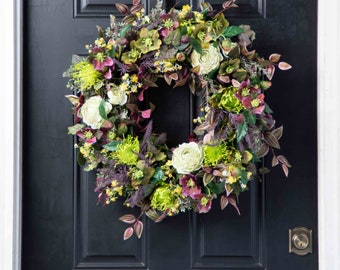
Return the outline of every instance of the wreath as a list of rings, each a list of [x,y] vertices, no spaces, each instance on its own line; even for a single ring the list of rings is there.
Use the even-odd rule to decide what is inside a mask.
[[[226,1],[219,12],[214,11],[209,3],[201,2],[201,11],[194,11],[186,4],[180,9],[172,8],[168,13],[163,10],[160,0],[148,15],[139,0],[135,0],[130,7],[124,4],[116,4],[117,9],[125,16],[120,22],[110,15],[110,26],[105,29],[98,26],[98,37],[93,44],[85,46],[89,54],[85,57],[73,55],[71,66],[63,75],[69,78],[67,86],[74,94],[65,96],[72,102],[75,124],[68,128],[69,134],[77,136],[78,163],[84,166],[85,171],[96,170],[96,190],[99,194],[98,201],[108,205],[123,196],[126,207],[140,207],[141,214],[136,217],[128,213],[119,219],[129,225],[124,234],[124,240],[129,238],[135,233],[140,239],[143,229],[141,216],[145,215],[158,223],[166,217],[190,210],[200,213],[207,213],[211,208],[213,200],[219,198],[221,208],[231,205],[238,211],[238,195],[247,189],[250,181],[269,171],[261,166],[261,158],[271,153],[273,166],[280,165],[287,177],[290,164],[283,155],[276,155],[275,151],[280,148],[279,140],[283,130],[282,126],[276,128],[271,109],[265,101],[266,90],[270,88],[275,69],[287,70],[292,67],[287,63],[280,61],[281,54],[273,53],[266,59],[260,56],[253,50],[248,50],[255,38],[255,32],[247,25],[230,25],[223,12],[232,7],[236,7],[235,0]],[[166,133],[157,134],[153,131],[151,115],[158,112],[156,107],[145,98],[148,88],[157,86],[160,77],[173,87],[187,85],[191,92],[201,97],[200,114],[193,120],[195,128],[186,141],[173,148],[166,146]]]

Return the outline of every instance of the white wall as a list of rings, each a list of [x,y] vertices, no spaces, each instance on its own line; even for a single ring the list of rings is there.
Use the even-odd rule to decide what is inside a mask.
[[[319,163],[318,168],[319,210],[319,270],[333,270],[340,269],[340,144],[340,121],[339,117],[340,99],[340,87],[338,81],[340,77],[340,51],[339,47],[340,41],[340,1],[325,1],[319,0],[318,9],[319,16],[318,39],[318,143]],[[20,11],[20,0],[15,9],[12,1],[3,1],[0,10],[0,23],[1,27],[0,52],[1,65],[0,72],[0,118],[0,243],[0,269],[9,270],[20,270],[20,169],[20,129],[20,112],[16,108],[20,107],[20,85],[15,85],[14,70],[20,75],[18,67],[14,65],[14,55],[20,56],[14,45],[15,29],[20,28],[20,21],[14,24],[15,15]],[[15,42],[22,42],[16,38]]]
[[[319,197],[318,201],[319,213],[319,269],[324,270],[333,270],[340,269],[340,166],[340,88],[339,84],[340,74],[340,52],[339,48],[340,40],[340,1],[327,1],[319,0],[318,7],[318,115],[318,157],[319,161],[318,168],[318,185]]]

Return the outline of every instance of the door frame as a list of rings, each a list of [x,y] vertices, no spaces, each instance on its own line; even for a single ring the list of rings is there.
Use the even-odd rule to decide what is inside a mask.
[[[338,104],[340,100],[340,93],[338,89],[338,75],[337,71],[340,60],[340,52],[337,47],[340,42],[340,17],[337,13],[340,8],[340,1],[334,1],[330,4],[326,1],[318,1],[317,60],[318,65],[317,72],[317,84],[318,94],[317,98],[318,144],[318,233],[319,265],[319,270],[340,269],[340,258],[335,254],[340,254],[340,211],[340,172],[339,168],[340,161],[340,122],[338,118]],[[0,269],[21,270],[21,214],[22,208],[21,201],[22,187],[22,99],[23,79],[22,61],[23,57],[22,46],[23,32],[22,28],[23,16],[23,0],[15,0],[2,2],[2,8],[0,12],[0,24],[5,25],[0,42],[0,56],[6,64],[5,69],[0,71],[0,80],[6,92],[6,98],[0,98],[0,115],[3,116],[0,122],[0,140],[2,144],[0,170],[0,175],[2,182],[2,188],[0,192],[0,210],[2,215],[0,225]]]

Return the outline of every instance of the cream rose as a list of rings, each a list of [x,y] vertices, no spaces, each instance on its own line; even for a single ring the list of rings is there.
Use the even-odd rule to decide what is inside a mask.
[[[219,67],[220,62],[224,59],[220,52],[218,47],[216,48],[212,43],[207,49],[203,49],[202,51],[202,55],[200,54],[195,50],[192,52],[191,57],[191,63],[193,67],[199,66],[200,68],[199,74],[203,74],[202,75],[210,73],[213,70]]]
[[[99,129],[105,120],[100,116],[99,109],[100,104],[103,99],[99,96],[94,96],[90,98],[89,98],[81,108],[80,112],[84,123],[85,123],[94,129]],[[104,104],[105,112],[108,113],[111,111],[112,107],[111,103],[105,102]]]
[[[120,105],[120,106],[124,105],[127,101],[127,97],[126,92],[122,89],[119,87],[117,86],[111,89],[111,90],[107,92],[107,94],[109,98],[109,102],[114,105]]]
[[[178,173],[183,174],[188,174],[201,168],[203,160],[203,152],[201,146],[194,142],[189,142],[191,143],[185,143],[181,144],[173,151],[172,162],[173,166],[177,171]]]

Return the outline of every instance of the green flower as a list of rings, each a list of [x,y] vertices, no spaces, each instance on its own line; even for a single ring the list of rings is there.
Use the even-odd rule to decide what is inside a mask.
[[[96,83],[100,81],[101,77],[101,73],[98,71],[96,71],[91,63],[84,61],[83,61],[74,65],[72,69],[72,79],[74,80],[74,84],[80,88],[82,90],[89,90],[94,87]]]
[[[160,47],[162,42],[159,38],[159,35],[157,30],[149,30],[146,28],[142,28],[139,35],[141,37],[136,41],[131,41],[131,48],[136,48],[140,50],[143,54],[145,54],[151,51],[158,50]]]
[[[229,23],[225,17],[223,13],[219,13],[219,14],[215,16],[213,22],[212,21],[212,26],[214,33],[218,36],[223,33],[223,32],[229,25]]]
[[[227,147],[224,143],[222,143],[218,145],[204,145],[203,150],[204,148],[204,162],[203,160],[204,165],[211,166],[215,166],[221,162],[222,162],[228,158],[228,154]]]
[[[219,107],[224,109],[230,112],[233,112],[238,113],[243,110],[243,106],[240,100],[236,97],[235,96],[235,90],[237,90],[237,88],[231,86],[227,88],[226,87],[225,91],[221,97],[219,105]]]
[[[131,51],[126,52],[122,54],[121,60],[126,64],[131,64],[136,62],[141,55],[141,53],[138,49],[134,48],[132,48]]]
[[[138,154],[140,150],[140,147],[138,137],[133,137],[129,135],[127,138],[126,138],[118,145],[116,150],[113,155],[119,162],[120,163],[132,166],[132,165],[136,165],[138,161]]]
[[[151,206],[155,209],[161,211],[174,210],[172,209],[176,208],[177,204],[178,203],[176,198],[173,194],[173,192],[169,186],[165,184],[165,186],[158,187],[153,194],[151,201]]]

